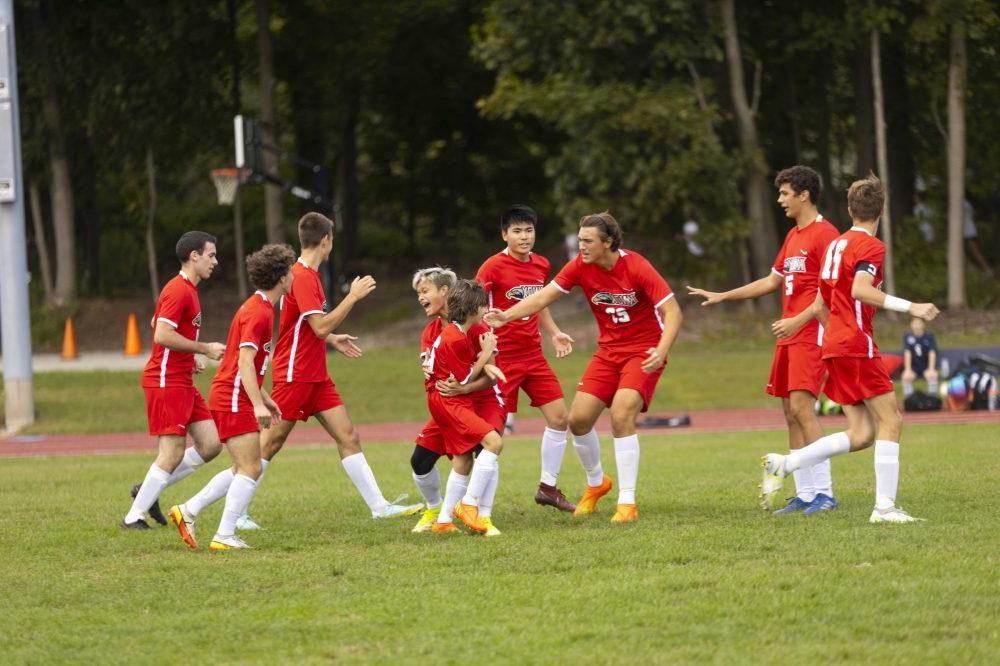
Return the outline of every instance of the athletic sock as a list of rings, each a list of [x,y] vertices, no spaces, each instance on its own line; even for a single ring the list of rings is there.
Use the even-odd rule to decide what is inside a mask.
[[[928,388],[928,393],[933,396],[938,396],[938,380],[936,376],[935,378],[927,380]]]
[[[235,525],[240,516],[246,512],[255,492],[258,482],[243,474],[235,474],[226,496],[226,500],[217,535],[223,537],[233,536],[235,532]]]
[[[619,479],[619,491],[618,504],[635,504],[635,499],[640,453],[638,436],[634,434],[626,437],[614,437],[615,454]]]
[[[186,449],[186,450],[181,462],[170,476],[166,486],[172,485],[192,474],[200,467],[206,463],[193,446]]]
[[[801,500],[805,502],[811,502],[814,498],[817,492],[814,485],[813,473],[814,467],[801,467],[792,472],[795,481],[796,491],[796,496]]]
[[[573,435],[573,447],[587,475],[588,485],[592,487],[600,486],[603,480],[603,471],[600,454],[600,442],[595,429],[583,435]]]
[[[547,427],[544,430],[541,442],[541,473],[540,482],[548,485],[556,486],[560,472],[567,441],[567,430],[560,431]]]
[[[385,510],[388,504],[380,490],[373,473],[362,451],[342,459],[342,464],[349,477],[374,515]]]
[[[484,449],[476,458],[465,495],[461,503],[472,506],[478,506],[480,499],[483,495],[486,487],[491,481],[498,469],[498,458],[497,454]]]
[[[442,503],[442,498],[440,492],[440,477],[437,468],[433,467],[430,472],[420,476],[416,472],[412,472],[413,479],[426,503],[428,509],[440,507]]]
[[[479,505],[478,515],[482,518],[491,516],[492,508],[499,481],[499,467],[497,467],[479,499]]]
[[[785,458],[785,470],[786,474],[805,467],[811,467],[821,461],[837,455],[848,453],[850,449],[850,440],[845,432],[838,432],[821,438],[805,447],[790,452]]]
[[[908,397],[913,394],[914,391],[913,386],[913,382],[908,380],[903,380],[902,385],[903,389],[904,397]]]
[[[899,470],[899,443],[885,440],[876,440],[874,448],[874,463],[876,482],[876,507],[882,509],[888,508],[894,505],[898,486]]]
[[[829,459],[827,459],[815,464],[811,467],[813,487],[816,494],[821,493],[830,497],[834,497],[832,487],[832,483],[831,464]]]
[[[443,523],[452,522],[452,510],[465,493],[470,480],[470,476],[459,474],[453,469],[449,475],[446,485],[446,490],[440,512],[436,522]]]
[[[227,468],[217,474],[197,493],[184,503],[183,507],[184,511],[189,517],[194,518],[206,507],[226,496],[235,476],[231,468]]]
[[[259,484],[263,477],[267,470],[270,463],[268,460],[261,458],[260,462],[261,464],[261,471],[260,475],[257,480]]]
[[[129,511],[123,520],[127,523],[132,523],[143,518],[145,514],[158,498],[170,479],[170,473],[159,467],[154,463],[149,469]]]

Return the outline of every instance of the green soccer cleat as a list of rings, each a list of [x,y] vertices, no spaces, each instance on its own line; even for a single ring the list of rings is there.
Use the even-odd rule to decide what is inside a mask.
[[[441,507],[440,506],[436,508],[429,508],[423,511],[421,517],[415,526],[411,530],[412,533],[421,533],[431,531],[434,524],[441,511]]]
[[[767,454],[761,458],[760,466],[763,470],[761,483],[759,487],[760,491],[759,498],[760,507],[765,510],[771,510],[776,497],[783,487],[783,480],[786,475],[784,467],[785,456],[778,454]]]

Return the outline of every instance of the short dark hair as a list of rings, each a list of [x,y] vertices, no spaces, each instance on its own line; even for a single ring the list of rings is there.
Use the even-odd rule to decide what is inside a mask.
[[[818,203],[823,188],[821,176],[812,168],[800,165],[796,165],[782,170],[776,176],[774,182],[775,187],[779,188],[783,184],[788,184],[796,195],[804,191],[809,191],[810,201],[814,204]]]
[[[868,177],[853,182],[848,191],[848,207],[853,219],[860,222],[868,222],[877,220],[883,211],[885,198],[884,184],[871,172]]]
[[[178,259],[181,264],[186,263],[189,259],[192,252],[203,253],[205,248],[206,243],[210,243],[217,244],[217,239],[212,235],[202,231],[190,231],[183,234],[178,241],[175,247],[175,251]]]
[[[291,247],[286,244],[269,244],[264,246],[259,250],[246,257],[246,266],[251,284],[256,289],[266,291],[275,287],[278,283],[288,272],[296,260],[296,256]]]
[[[318,246],[324,237],[328,235],[332,237],[333,223],[328,217],[316,212],[309,212],[302,216],[298,224],[298,231],[301,249],[306,249]]]
[[[449,317],[452,321],[464,322],[477,313],[479,309],[488,305],[488,297],[483,286],[472,280],[464,279],[459,279],[454,286],[449,290],[447,302]]]
[[[533,226],[537,226],[537,213],[527,205],[517,204],[510,207],[501,215],[500,222],[500,226],[502,231],[506,232],[511,225],[517,222],[525,223],[529,223]]]
[[[597,229],[602,240],[611,240],[611,250],[616,251],[620,248],[623,237],[623,234],[620,226],[616,219],[607,211],[602,211],[604,212],[587,215],[581,218],[579,225],[581,229],[585,227],[593,227]]]

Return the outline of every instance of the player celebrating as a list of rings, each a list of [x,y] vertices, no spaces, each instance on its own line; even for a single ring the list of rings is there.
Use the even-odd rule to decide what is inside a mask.
[[[519,389],[523,390],[531,401],[531,406],[539,408],[547,423],[541,440],[541,479],[534,499],[536,503],[571,512],[576,508],[556,486],[566,447],[568,418],[562,390],[558,380],[542,353],[539,324],[551,338],[558,358],[571,354],[573,339],[557,327],[548,309],[544,308],[538,313],[511,323],[497,330],[498,344],[503,351],[497,358],[499,367],[507,378],[504,384],[504,403],[509,414],[517,412]],[[501,234],[508,247],[484,261],[475,278],[487,290],[491,308],[508,309],[543,288],[549,276],[550,265],[547,259],[532,252],[536,237],[537,215],[529,206],[514,205],[501,216]]]
[[[876,500],[870,523],[917,521],[895,504],[899,473],[899,438],[902,421],[893,388],[873,339],[872,320],[876,306],[929,320],[937,316],[939,310],[931,303],[913,303],[881,292],[885,246],[875,236],[885,197],[882,183],[873,175],[853,183],[848,192],[848,207],[854,226],[830,244],[825,254],[816,306],[819,316],[826,316],[827,326],[823,341],[822,356],[829,375],[826,391],[831,398],[842,405],[848,420],[848,430],[826,436],[788,455],[768,454],[762,459],[763,475],[761,490],[763,496],[775,494],[782,486],[783,478],[797,469],[814,465],[833,456],[864,449],[875,444],[874,463],[876,482]]]
[[[612,489],[612,480],[603,473],[600,458],[600,443],[593,426],[605,407],[610,407],[617,465],[620,483],[618,503],[612,522],[630,522],[638,519],[635,496],[640,451],[636,423],[639,413],[647,410],[682,321],[682,313],[669,286],[645,258],[632,251],[621,248],[622,234],[619,223],[607,212],[582,217],[578,234],[580,254],[566,265],[546,287],[507,310],[487,314],[487,324],[498,327],[540,311],[579,285],[586,295],[600,330],[597,352],[586,369],[570,408],[569,424],[574,440],[574,448],[587,472],[588,487],[573,514],[580,515],[593,513],[598,500]]]
[[[169,518],[177,527],[181,537],[190,548],[196,548],[195,520],[203,508],[225,496],[226,500],[219,528],[210,545],[211,550],[229,550],[249,547],[235,534],[236,522],[251,502],[261,473],[260,432],[280,420],[280,410],[262,387],[272,347],[275,302],[289,290],[292,280],[291,268],[296,259],[292,249],[286,245],[267,245],[245,259],[250,282],[257,290],[241,306],[232,320],[226,344],[229,349],[238,349],[238,354],[230,354],[223,361],[213,379],[209,397],[209,405],[222,442],[226,443],[234,465],[220,472],[198,493],[186,502],[169,510]]]
[[[689,293],[705,298],[702,305],[711,305],[725,301],[755,298],[782,289],[782,318],[771,325],[777,340],[767,392],[781,399],[788,430],[789,448],[794,451],[823,436],[814,407],[820,391],[823,368],[821,349],[823,329],[813,315],[812,306],[816,296],[823,254],[830,242],[838,236],[836,228],[819,214],[816,206],[822,187],[820,175],[808,167],[794,166],[780,172],[774,180],[779,192],[778,202],[795,224],[788,232],[769,275],[749,284],[721,293],[688,287]],[[777,514],[793,513],[799,511],[809,514],[836,508],[838,504],[833,494],[829,461],[825,460],[810,468],[799,468],[794,474],[797,494]]]
[[[272,398],[281,410],[282,420],[262,433],[261,443],[264,470],[281,448],[297,420],[305,421],[313,415],[336,442],[344,469],[369,507],[373,518],[382,518],[416,513],[423,505],[401,505],[388,502],[383,495],[361,449],[360,440],[341,398],[329,376],[326,366],[326,346],[327,342],[347,357],[357,357],[362,354],[350,335],[332,333],[344,320],[355,304],[375,290],[375,280],[370,276],[354,279],[349,292],[337,307],[328,313],[318,268],[329,256],[333,245],[331,220],[316,212],[309,212],[300,219],[298,228],[302,254],[292,268],[293,281],[289,292],[282,298],[278,339],[274,353]]]
[[[194,386],[192,374],[204,370],[204,365],[194,354],[203,354],[216,361],[223,356],[225,345],[216,342],[206,343],[198,341],[202,317],[196,286],[211,275],[217,263],[215,237],[200,231],[190,231],[182,235],[175,248],[181,267],[180,273],[165,285],[159,296],[151,323],[153,334],[150,357],[144,369],[141,382],[145,394],[150,435],[158,437],[159,453],[140,486],[133,489],[134,502],[119,526],[129,529],[150,529],[144,518],[147,510],[156,521],[165,525],[167,521],[158,507],[158,499],[164,488],[190,475],[198,468],[218,455],[221,446],[214,422],[202,396]],[[195,445],[185,451],[186,433],[191,433]]]

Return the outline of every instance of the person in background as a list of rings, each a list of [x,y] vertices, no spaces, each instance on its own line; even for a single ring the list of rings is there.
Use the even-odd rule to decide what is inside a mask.
[[[904,367],[902,378],[904,396],[908,397],[914,392],[913,381],[920,378],[926,379],[928,387],[928,394],[937,395],[938,389],[937,355],[938,349],[934,335],[926,330],[924,319],[913,317],[910,324],[910,331],[903,335],[903,345]]]

